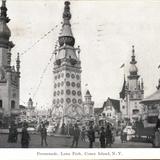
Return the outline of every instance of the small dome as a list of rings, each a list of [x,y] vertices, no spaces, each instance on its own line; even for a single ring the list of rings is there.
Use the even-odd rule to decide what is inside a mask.
[[[135,64],[131,64],[129,71],[131,75],[136,75],[138,71],[138,69]]]
[[[0,24],[0,39],[6,38],[4,39],[9,39],[10,35],[11,37],[11,32],[7,25],[6,26],[5,22],[1,21]]]

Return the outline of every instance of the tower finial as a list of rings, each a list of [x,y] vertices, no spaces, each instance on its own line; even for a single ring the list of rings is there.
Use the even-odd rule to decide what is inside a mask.
[[[7,12],[6,4],[6,0],[2,0],[1,11],[1,15],[4,15],[6,18],[6,10]]]
[[[0,8],[1,12],[0,10],[0,18],[3,19],[8,23],[10,19],[7,17],[7,11],[6,4],[6,0],[2,0],[2,4]]]
[[[144,89],[144,85],[143,78],[141,78],[141,89],[143,90]]]
[[[17,53],[17,57],[16,64],[17,71],[19,74],[20,70],[20,62],[19,53]]]
[[[70,3],[69,1],[65,1],[64,5],[65,4],[63,15],[63,18],[62,31],[59,37],[59,43],[60,47],[63,46],[68,45],[73,47],[75,43],[75,40],[72,33],[70,21],[71,17],[70,8]]]
[[[2,0],[2,7],[6,7],[6,0]]]
[[[133,44],[132,46],[132,51],[131,62],[129,63],[134,64],[138,63],[135,61],[135,48]]]
[[[135,52],[134,45],[132,45],[132,46],[132,55],[133,57]]]
[[[69,7],[70,3],[69,1],[65,1],[64,5],[65,4],[63,15],[63,19],[70,20],[71,19],[70,6]]]

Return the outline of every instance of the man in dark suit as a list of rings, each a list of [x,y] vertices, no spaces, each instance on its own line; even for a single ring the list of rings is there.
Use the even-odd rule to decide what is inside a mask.
[[[93,142],[95,142],[95,132],[92,125],[91,125],[88,131],[89,144],[89,148],[93,148]]]
[[[78,143],[80,135],[80,130],[77,124],[75,124],[73,132],[73,136],[72,147],[74,147],[74,143],[76,148],[78,147]]]

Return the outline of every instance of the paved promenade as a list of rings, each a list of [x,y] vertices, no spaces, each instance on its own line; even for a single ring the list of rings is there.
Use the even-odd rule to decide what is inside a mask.
[[[48,144],[47,148],[71,148],[72,140],[72,138],[68,138],[63,136],[48,136],[47,138]],[[119,137],[116,137],[115,140],[114,145],[113,143],[112,148],[150,148],[153,146],[149,143],[130,142],[124,143],[122,144]],[[0,148],[21,148],[20,140],[21,136],[20,133],[18,137],[18,142],[16,143],[8,143],[7,141],[8,135],[6,134],[0,134]],[[39,134],[33,134],[29,135],[31,136],[30,148],[41,148],[41,143],[40,138],[41,138]],[[89,144],[89,142],[82,142],[80,139],[79,141],[79,147],[77,148],[88,148]],[[94,145],[94,148],[100,148],[99,141],[97,138],[96,141]],[[44,147],[46,148],[45,145]]]

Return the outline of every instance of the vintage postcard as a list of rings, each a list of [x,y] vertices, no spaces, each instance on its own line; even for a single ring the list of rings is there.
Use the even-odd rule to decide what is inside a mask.
[[[26,160],[37,159],[109,159],[159,159],[160,137],[160,42],[160,1],[130,0],[99,0],[15,0],[0,0],[0,152],[4,159],[22,159]]]

